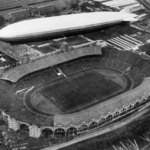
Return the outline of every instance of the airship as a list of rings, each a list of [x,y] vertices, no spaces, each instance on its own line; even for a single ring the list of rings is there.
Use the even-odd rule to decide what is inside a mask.
[[[130,13],[129,14],[128,10],[122,10],[119,12],[95,12],[85,13],[73,14],[57,16],[41,18],[39,18],[27,20],[22,21],[11,24],[5,27],[0,30],[0,40],[10,42],[17,41],[21,41],[31,39],[41,38],[48,37],[55,37],[73,33],[81,33],[81,31],[95,29],[107,26],[118,24],[125,21],[126,22],[132,22],[136,20],[138,15]]]

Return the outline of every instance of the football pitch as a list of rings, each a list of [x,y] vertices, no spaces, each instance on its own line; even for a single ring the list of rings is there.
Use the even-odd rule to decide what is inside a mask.
[[[96,71],[94,70],[89,72],[79,74],[71,77],[67,77],[60,81],[55,82],[49,85],[47,85],[41,88],[38,92],[50,103],[54,105],[58,108],[61,109],[62,112],[67,113],[75,112],[88,107],[104,101],[105,100],[118,93],[122,90],[122,87],[121,87],[112,81],[103,76]],[[40,105],[44,105],[43,103]]]

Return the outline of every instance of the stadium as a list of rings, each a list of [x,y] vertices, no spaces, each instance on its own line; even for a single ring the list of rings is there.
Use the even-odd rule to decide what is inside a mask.
[[[8,122],[8,128],[17,131],[24,131],[32,138],[50,137],[52,144],[56,144],[77,138],[83,135],[107,128],[108,125],[112,125],[128,118],[140,112],[150,104],[150,94],[149,90],[150,86],[150,57],[145,52],[150,45],[149,42],[150,34],[134,26],[124,25],[119,25],[103,30],[99,30],[74,36],[51,40],[34,42],[18,45],[13,45],[0,41],[0,96],[0,113],[4,120]]]
[[[61,52],[55,56],[55,62],[52,58],[51,54],[49,57],[16,67],[1,76],[1,108],[6,111],[1,111],[4,118],[8,120],[9,127],[14,130],[28,129],[31,137],[39,137],[44,133],[58,137],[73,136],[105,126],[109,123],[116,121],[122,117],[136,112],[149,103],[149,65],[149,60],[146,59],[141,55],[137,53],[129,51],[121,51],[109,46],[101,48],[100,46],[94,45],[81,48],[75,51],[71,50],[67,52]],[[45,69],[39,69],[40,67]]]

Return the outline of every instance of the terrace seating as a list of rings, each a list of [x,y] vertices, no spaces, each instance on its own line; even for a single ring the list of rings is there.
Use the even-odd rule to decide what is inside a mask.
[[[134,67],[136,67],[140,70],[142,70],[147,67],[149,66],[149,62],[148,61],[141,58],[138,62],[134,64]]]
[[[133,81],[134,81],[134,85],[133,88],[136,87],[141,84],[144,78],[144,75],[142,74],[140,74],[134,77],[132,77]]]
[[[100,60],[100,68],[106,68],[106,60],[108,60],[104,58]]]
[[[113,61],[112,59],[107,59],[106,66],[106,68],[111,68]]]
[[[110,52],[110,54],[109,58],[113,59],[117,59],[119,57],[120,51],[112,49]]]
[[[138,68],[134,68],[129,71],[129,75],[132,77],[137,76],[139,73],[140,75],[140,70],[136,69]]]
[[[128,51],[120,51],[115,49],[111,47],[112,48],[106,47],[108,48],[103,48],[102,51],[102,55],[103,53],[102,57],[104,58],[108,58],[109,57],[111,59],[116,59],[120,61],[125,62],[131,65],[132,65],[138,62],[141,58],[140,56]]]
[[[150,76],[150,66],[148,66],[142,70],[142,72],[145,76],[146,77]]]
[[[96,68],[99,68],[100,66],[100,58],[91,58],[90,60],[89,58],[89,63],[87,67],[90,68],[94,68],[92,67]],[[85,62],[84,65],[85,67]]]
[[[10,91],[11,87],[12,86],[8,83],[3,82],[5,81],[0,80],[0,90],[9,91]]]
[[[67,65],[61,65],[63,66],[59,67],[62,71],[62,72],[68,76],[71,72],[68,68]]]
[[[124,64],[121,69],[123,71],[129,70],[131,66],[129,64],[125,63]],[[118,66],[118,68],[119,68],[119,67]]]
[[[118,60],[113,60],[112,65],[113,68],[117,68],[118,70],[118,66],[120,69],[122,65],[123,67],[124,63]]]
[[[130,65],[124,62],[118,61],[120,60],[112,59],[101,59],[100,64],[100,66],[98,67],[103,68],[108,68],[120,71],[120,72],[124,72],[129,66],[130,68]]]
[[[122,52],[115,49],[108,49],[104,51],[104,48],[103,50],[103,59],[100,60],[100,68],[108,68],[117,70],[121,72],[129,72],[128,75],[132,78],[134,83],[134,87],[138,86],[143,80],[146,74],[147,76],[150,75],[150,72],[149,74],[150,69],[150,66],[148,69],[147,67],[149,66],[149,64],[147,60],[145,60],[138,55],[135,54],[127,51],[122,51]],[[147,71],[146,72],[147,68],[149,71]]]
[[[126,59],[128,55],[128,52],[120,52],[120,53],[117,59],[120,61],[124,62]]]
[[[26,88],[34,86],[39,86],[46,83],[51,81],[59,77],[57,75],[54,71],[55,70],[49,69],[48,70],[42,71],[40,71],[40,72],[25,76],[24,78],[18,81],[15,85],[15,86],[17,90]]]
[[[144,75],[141,71],[136,68],[133,68],[133,69],[128,72],[130,73],[128,73],[131,78],[132,78],[134,85],[134,87],[139,86],[137,85],[141,85],[140,84],[143,80],[145,76]]]
[[[60,67],[63,72],[67,75],[74,74],[76,72],[88,69],[97,68],[107,68],[119,71],[120,72],[127,72],[129,76],[133,79],[134,84],[134,88],[135,87],[140,84],[143,80],[144,79],[144,75],[142,71],[137,68],[132,66],[131,64],[121,61],[115,59],[105,58],[102,59],[98,58],[92,58],[94,59],[88,58],[90,59],[85,59],[78,61],[74,62],[76,63],[71,63],[68,65],[64,65]]]
[[[83,62],[77,61],[74,63],[69,64],[72,66],[70,66],[72,73],[73,73],[77,72],[82,71],[83,67]]]
[[[125,58],[125,62],[131,65],[132,65],[139,61],[141,58],[139,55],[136,55],[130,52],[126,52],[128,53],[126,60]]]

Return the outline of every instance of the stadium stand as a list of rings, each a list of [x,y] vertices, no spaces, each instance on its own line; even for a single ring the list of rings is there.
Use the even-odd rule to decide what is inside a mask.
[[[38,60],[36,60],[27,64],[25,64],[21,66],[19,66],[5,73],[1,78],[2,79],[8,80],[14,82],[15,82],[21,78],[22,77],[26,75],[35,71],[37,71],[43,68],[47,68],[47,67],[62,63],[80,57],[91,55],[99,55],[101,54],[101,50],[99,46],[98,46],[91,47],[87,47],[78,49],[75,51],[71,50],[67,52],[60,52],[59,54],[55,55],[50,55],[47,57],[43,58],[43,57]]]
[[[99,58],[90,58],[82,59],[79,61],[75,61],[62,65],[59,66],[59,69],[67,76],[86,70],[90,69],[94,67],[95,69],[98,68],[107,68],[118,71],[123,73],[127,73],[131,78],[133,80],[134,86],[135,87],[139,85],[143,80],[145,76],[146,75],[147,75],[147,67],[149,67],[149,65],[148,61],[143,59],[138,55],[131,52],[125,51],[120,51],[112,48],[111,46],[109,50],[108,51],[108,46],[107,49],[103,48],[102,51],[103,55],[98,57]],[[46,83],[47,81],[51,82],[53,80],[62,77],[57,75],[54,69],[46,69],[41,72],[40,70],[30,75],[27,75],[20,79],[19,80],[16,84],[17,89],[23,89],[29,87],[33,86],[31,85],[36,85],[40,86],[42,84]]]
[[[143,70],[143,69],[148,67],[149,65],[149,64],[148,60],[139,59],[139,61],[133,65],[135,66],[133,67],[137,67],[139,70]]]
[[[147,77],[150,75],[150,66],[147,67],[142,70],[142,71],[146,78]]]
[[[111,47],[110,47],[109,51],[107,47],[106,51],[104,47],[102,50],[102,54],[103,52],[102,59],[101,57],[96,59],[83,59],[79,61],[76,61],[72,63],[70,62],[69,64],[61,65],[59,68],[66,76],[82,71],[92,68],[94,65],[94,68],[108,68],[119,71],[120,72],[126,73],[133,79],[134,87],[138,86],[143,80],[145,76],[148,76],[149,74],[148,69],[149,71],[149,63],[148,61],[143,59],[140,55],[135,54],[131,52],[125,51],[121,51],[114,49]],[[52,71],[44,71],[44,74],[41,74],[42,75],[40,76],[44,78],[42,80],[39,75],[40,73],[37,73],[37,75],[31,76],[29,78],[28,74],[26,78],[26,76],[18,80],[17,85],[22,85],[16,89],[22,88],[21,89],[29,87],[38,81],[43,81],[43,82],[39,82],[39,85],[45,81],[52,79],[59,78],[54,70]],[[22,86],[25,84],[21,84],[18,82],[21,82],[26,83],[26,86]],[[29,84],[27,87],[27,82]],[[6,79],[4,77],[4,76],[2,78]],[[39,79],[36,78],[39,77]],[[27,81],[28,79],[29,81],[29,82]]]

